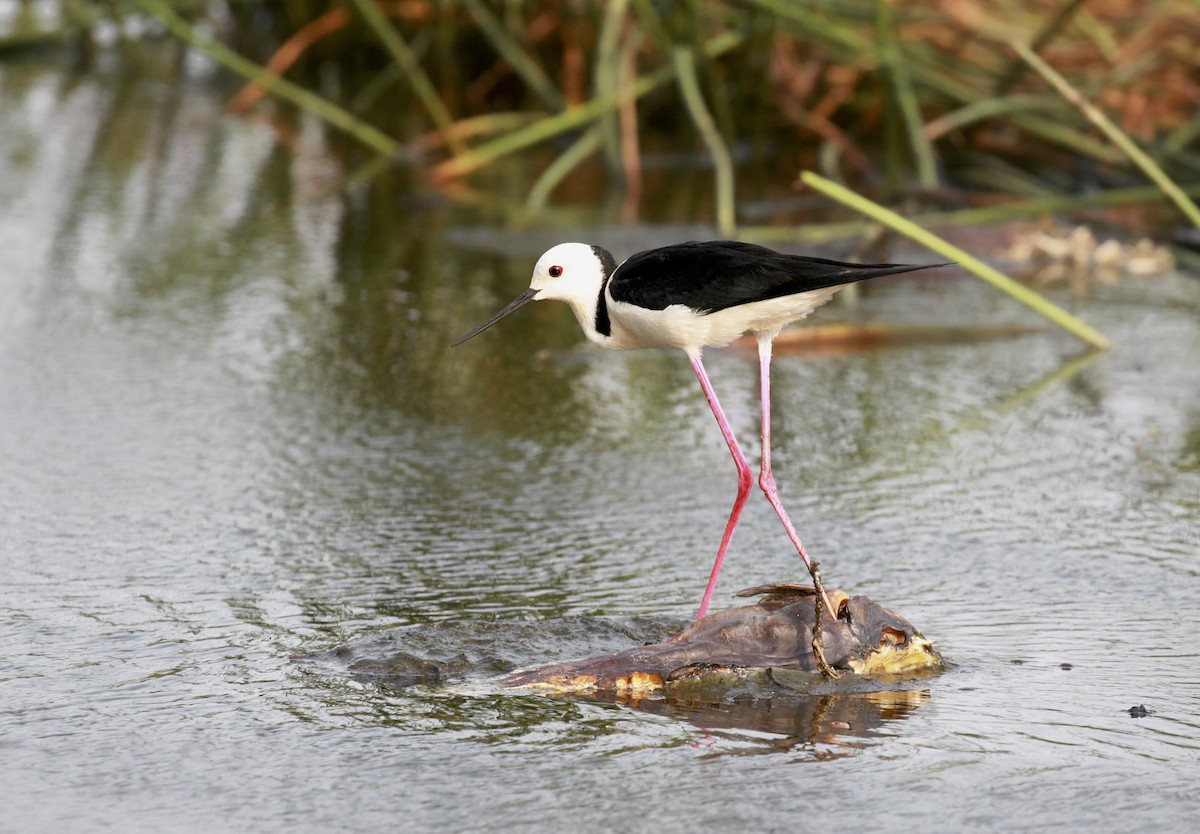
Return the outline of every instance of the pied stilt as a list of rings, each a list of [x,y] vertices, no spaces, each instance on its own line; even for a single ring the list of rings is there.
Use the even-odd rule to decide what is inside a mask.
[[[605,248],[581,243],[560,243],[547,251],[536,264],[529,288],[496,314],[452,344],[461,344],[530,302],[556,298],[569,304],[588,340],[609,349],[680,348],[688,356],[736,464],[738,475],[737,493],[696,618],[706,615],[731,539],[752,487],[752,472],[714,392],[701,359],[702,347],[726,345],[746,332],[754,333],[759,346],[762,426],[762,450],[759,483],[814,580],[828,612],[837,617],[820,582],[819,574],[779,499],[770,459],[770,367],[772,344],[782,327],[809,314],[844,285],[866,279],[944,265],[856,264],[780,253],[752,244],[730,241],[680,243],[641,252],[618,264]]]

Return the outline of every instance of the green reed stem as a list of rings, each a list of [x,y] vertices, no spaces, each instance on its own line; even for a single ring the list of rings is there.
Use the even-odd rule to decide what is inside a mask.
[[[602,97],[619,93],[620,66],[619,45],[622,23],[628,10],[629,0],[612,0],[605,6],[597,42],[595,63],[593,72],[595,95]],[[618,121],[615,112],[610,112],[601,117],[602,131],[601,135],[606,156],[611,168],[619,168],[620,152]]]
[[[930,139],[935,139],[979,121],[986,119],[1033,110],[1060,110],[1066,108],[1059,98],[1046,95],[1013,94],[994,98],[985,98],[970,102],[955,110],[949,112],[926,123],[925,132]]]
[[[920,106],[906,60],[896,39],[894,11],[891,0],[875,0],[877,32],[882,46],[882,55],[887,67],[897,105],[902,117],[917,170],[918,180],[924,190],[935,190],[938,186],[937,166],[934,150],[922,119]]]
[[[557,114],[545,118],[525,128],[517,130],[474,148],[455,158],[435,166],[431,174],[436,181],[465,175],[485,167],[500,158],[587,124],[618,107],[623,95],[614,93],[594,98],[586,103],[573,106]],[[676,75],[674,65],[666,65],[640,77],[633,83],[632,96],[639,98],[669,82]],[[742,36],[734,32],[726,32],[709,40],[704,49],[706,57],[713,58],[736,47],[742,40]]]
[[[1098,348],[1107,349],[1111,344],[1108,339],[1096,330],[1032,290],[1022,285],[958,247],[931,233],[914,223],[834,182],[809,171],[801,173],[801,180],[804,184],[932,250],[954,262],[1033,309],[1074,335]]]
[[[671,55],[681,93],[692,120],[707,148],[714,164],[715,177],[716,225],[719,234],[725,237],[733,236],[736,224],[734,201],[734,173],[732,159],[727,146],[707,108],[697,79],[694,53],[690,47],[676,47]]]
[[[373,0],[352,0],[364,20],[375,33],[405,75],[433,122],[454,154],[458,155],[465,151],[465,146],[452,131],[453,119],[438,95],[432,82],[422,67],[416,54],[386,17]]]
[[[651,0],[632,0],[636,20],[639,26],[664,53],[668,53],[673,46],[671,39],[659,12]]]
[[[553,189],[576,167],[601,147],[603,138],[603,129],[600,124],[596,124],[586,131],[549,165],[542,173],[532,187],[526,201],[526,208],[532,211],[538,211],[543,209]]]
[[[910,219],[919,226],[956,225],[981,225],[999,223],[1054,213],[1067,213],[1092,210],[1100,207],[1157,202],[1163,198],[1161,191],[1153,186],[1140,186],[1078,195],[1057,195],[952,211],[919,213]],[[868,220],[855,220],[795,227],[767,226],[743,226],[738,229],[738,237],[759,242],[820,242],[864,234],[878,228],[878,224]],[[1200,184],[1183,187],[1189,195],[1200,196]]]
[[[320,96],[292,83],[248,60],[208,37],[200,34],[182,18],[163,0],[135,0],[147,13],[157,18],[177,37],[208,55],[212,59],[234,73],[262,85],[268,92],[309,112],[331,125],[345,132],[378,152],[392,156],[398,156],[402,149],[401,144],[383,132]]]
[[[562,109],[565,103],[562,94],[534,59],[522,48],[481,0],[461,0],[468,13],[499,54],[538,97],[551,109],[557,111]]]
[[[1048,19],[1041,31],[1037,34],[1032,43],[1033,52],[1038,52],[1042,49],[1065,28],[1075,14],[1082,9],[1087,0],[1068,0],[1060,9]],[[1022,76],[1025,68],[1020,62],[1012,62],[996,85],[996,94],[1002,95],[1008,92]]]
[[[1096,127],[1134,163],[1188,218],[1196,227],[1200,229],[1200,209],[1166,173],[1114,123],[1098,108],[1086,99],[1062,76],[1024,44],[1013,42],[1011,47],[1069,102],[1081,111],[1090,122]]]

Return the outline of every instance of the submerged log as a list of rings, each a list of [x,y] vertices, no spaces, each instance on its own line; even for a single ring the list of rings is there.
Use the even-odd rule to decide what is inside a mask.
[[[503,681],[509,687],[545,689],[562,692],[603,692],[652,694],[701,676],[769,669],[817,674],[819,666],[812,650],[815,615],[813,587],[774,583],[740,591],[739,597],[762,596],[757,603],[716,612],[682,629],[664,642],[635,647],[612,655],[565,662],[515,673]],[[829,592],[837,617],[823,617],[821,635],[826,661],[835,669],[865,677],[881,677],[940,670],[944,661],[929,641],[904,618],[864,596],[851,597],[838,589]]]

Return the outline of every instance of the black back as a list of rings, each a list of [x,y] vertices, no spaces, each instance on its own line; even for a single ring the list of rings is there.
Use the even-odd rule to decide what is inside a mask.
[[[693,241],[644,251],[631,256],[612,273],[607,288],[613,299],[648,309],[661,310],[673,304],[681,304],[700,313],[709,313],[743,304],[851,283],[866,279],[943,265],[856,264],[826,259],[779,253],[758,245],[733,241]]]

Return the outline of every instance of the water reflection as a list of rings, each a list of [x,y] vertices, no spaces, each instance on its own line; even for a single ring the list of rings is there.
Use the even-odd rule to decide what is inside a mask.
[[[787,752],[789,761],[805,760],[826,761],[851,755],[861,750],[882,734],[903,734],[903,728],[893,726],[930,701],[929,690],[886,689],[866,692],[842,692],[791,698],[761,692],[759,697],[744,695],[728,700],[703,701],[669,696],[657,699],[594,698],[621,704],[637,710],[686,722],[696,727],[702,733],[691,743],[698,748],[722,756],[770,755]]]

